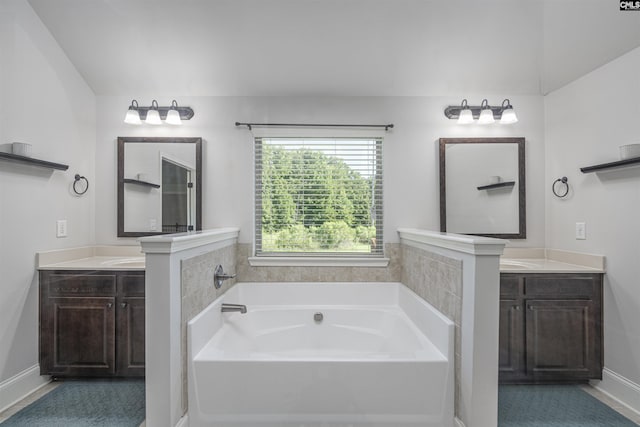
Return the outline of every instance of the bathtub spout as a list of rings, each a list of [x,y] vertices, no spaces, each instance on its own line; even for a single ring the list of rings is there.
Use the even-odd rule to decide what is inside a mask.
[[[247,311],[246,305],[236,304],[231,304],[223,303],[221,306],[221,312],[239,312],[245,314]]]

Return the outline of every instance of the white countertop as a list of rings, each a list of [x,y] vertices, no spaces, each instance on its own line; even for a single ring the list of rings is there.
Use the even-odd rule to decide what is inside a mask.
[[[605,257],[601,255],[597,255],[551,249],[539,248],[505,248],[504,254],[500,259],[500,273],[605,273]]]
[[[518,259],[514,258],[501,258],[500,263],[500,272],[503,273],[564,273],[604,273],[603,269],[596,268],[580,265],[562,262],[549,259],[531,258]]]
[[[40,265],[37,269],[41,270],[140,270],[145,271],[145,256],[133,257],[101,256],[92,256],[94,257],[82,258],[56,263]]]
[[[37,253],[37,270],[131,270],[145,271],[145,257],[140,251],[140,246],[92,246],[86,247],[64,249]]]

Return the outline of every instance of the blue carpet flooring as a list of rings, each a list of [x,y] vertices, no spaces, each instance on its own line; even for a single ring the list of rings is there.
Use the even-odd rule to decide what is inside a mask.
[[[498,427],[622,427],[638,427],[635,423],[615,411],[575,385],[501,385],[499,388]]]
[[[8,419],[0,424],[4,427],[138,427],[145,418],[145,384],[143,379],[111,380],[76,380],[66,381],[44,396],[18,412]]]

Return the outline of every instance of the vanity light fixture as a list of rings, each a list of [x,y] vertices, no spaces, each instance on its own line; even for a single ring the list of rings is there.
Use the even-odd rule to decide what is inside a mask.
[[[155,125],[160,125],[164,122],[173,125],[181,125],[183,120],[190,120],[194,115],[194,110],[190,107],[178,106],[177,100],[173,100],[170,106],[159,106],[157,101],[153,100],[151,106],[139,106],[137,101],[133,99],[124,119],[125,123],[138,125],[144,123]]]
[[[124,122],[129,124],[133,124],[137,125],[142,123],[141,122],[140,115],[138,109],[138,102],[134,99],[129,107],[125,117]]]
[[[480,106],[469,106],[465,98],[460,105],[451,105],[445,108],[444,113],[447,118],[452,119],[456,119],[458,124],[469,124],[474,122],[474,119],[478,119],[478,124],[489,124],[499,120],[501,124],[511,124],[519,121],[509,99],[505,99],[500,106],[490,106],[487,99],[483,99]]]
[[[160,117],[158,108],[158,104],[156,100],[153,100],[152,103],[151,108],[148,110],[147,115],[145,121],[147,124],[158,125],[162,124]]]
[[[467,99],[463,99],[460,107],[460,111],[457,123],[460,124],[469,124],[473,122],[474,118],[473,119],[473,114],[471,110],[468,105]]]
[[[481,110],[478,121],[479,124],[490,124],[495,122],[493,112],[491,108],[488,103],[488,99],[483,99],[481,103]]]

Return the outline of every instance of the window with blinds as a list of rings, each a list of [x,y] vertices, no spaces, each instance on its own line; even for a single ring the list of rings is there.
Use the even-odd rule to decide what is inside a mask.
[[[256,255],[342,256],[383,256],[382,163],[382,139],[374,138],[255,138],[255,219]]]

